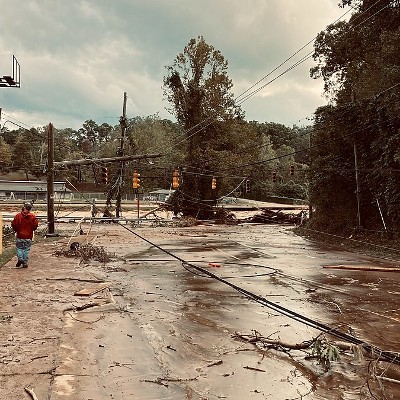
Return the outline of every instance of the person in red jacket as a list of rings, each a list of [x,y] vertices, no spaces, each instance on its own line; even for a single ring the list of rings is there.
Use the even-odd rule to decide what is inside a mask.
[[[16,250],[18,261],[16,265],[17,268],[28,268],[28,262],[29,254],[33,237],[33,232],[37,229],[38,225],[38,220],[35,214],[31,212],[32,207],[32,203],[24,203],[22,211],[16,214],[11,224],[12,228],[16,233]]]

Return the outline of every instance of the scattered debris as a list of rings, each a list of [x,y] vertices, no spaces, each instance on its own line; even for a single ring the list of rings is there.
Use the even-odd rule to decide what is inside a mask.
[[[333,269],[356,270],[371,271],[392,272],[400,272],[400,267],[381,267],[377,266],[359,265],[346,265],[341,264],[337,265],[326,265],[322,268]]]
[[[224,362],[221,360],[216,360],[211,362],[206,366],[209,367],[219,365],[220,365]]]
[[[38,400],[38,398],[33,390],[34,389],[31,389],[27,387],[24,388],[26,392],[30,395],[33,400]]]
[[[10,323],[12,318],[14,317],[10,315],[0,315],[0,323],[4,323],[2,322],[8,323],[6,322]]]
[[[221,264],[215,263],[210,263],[212,262],[208,263],[208,266],[218,268],[222,267],[221,266]]]
[[[57,250],[54,254],[55,256],[74,257],[80,258],[86,262],[92,259],[104,263],[111,261],[112,257],[115,257],[115,254],[107,253],[103,246],[95,246],[91,244],[81,245],[74,249],[70,248],[67,250]]]
[[[340,360],[340,345],[335,343],[329,342],[322,334],[311,340],[293,344],[284,342],[280,340],[272,339],[262,336],[258,331],[253,331],[253,334],[249,335],[234,333],[233,338],[255,345],[260,350],[266,350],[273,349],[287,353],[293,350],[310,350],[312,356],[316,358],[327,371],[331,366],[331,362]],[[346,350],[350,350],[351,346],[347,344],[343,344]]]
[[[91,296],[91,295],[99,292],[107,288],[112,284],[108,282],[104,282],[93,286],[86,288],[74,293],[74,296]]]
[[[101,304],[99,303],[89,303],[81,306],[71,307],[69,307],[63,310],[63,312],[72,311],[80,311],[93,307],[99,306]]]
[[[70,245],[70,250],[73,251],[77,251],[79,249],[80,245],[80,243],[78,242],[72,242]]]
[[[187,382],[197,380],[197,377],[193,378],[189,378],[185,379],[181,378],[171,378],[167,377],[161,378],[163,377],[159,377],[155,379],[141,379],[140,382],[145,382],[154,383],[167,387],[170,385],[166,382]]]
[[[224,208],[218,208],[215,213],[215,222],[216,224],[237,225],[238,221],[235,214],[229,211]]]
[[[306,218],[304,209],[297,214],[283,212],[279,210],[275,211],[268,208],[262,208],[262,214],[257,214],[247,219],[240,221],[243,222],[261,223],[270,224],[288,224],[299,225],[303,224]]]
[[[190,227],[194,226],[199,225],[199,221],[195,218],[190,216],[185,216],[183,217],[182,217],[176,222],[176,226],[181,227]]]
[[[255,371],[262,372],[268,372],[265,370],[253,367],[247,366],[243,366],[243,368]]]

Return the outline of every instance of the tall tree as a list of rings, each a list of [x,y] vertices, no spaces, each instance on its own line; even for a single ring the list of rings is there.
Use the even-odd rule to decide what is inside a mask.
[[[184,129],[187,143],[186,175],[180,188],[180,203],[188,213],[196,215],[200,217],[207,216],[207,205],[212,204],[217,194],[211,189],[211,183],[213,171],[216,167],[215,163],[219,158],[219,152],[224,150],[219,150],[221,141],[229,142],[229,138],[232,133],[228,127],[236,120],[243,118],[243,112],[235,102],[234,97],[231,91],[233,84],[227,73],[228,64],[219,50],[206,43],[203,37],[199,36],[195,39],[191,39],[183,51],[176,58],[172,65],[166,67],[168,72],[164,79],[164,95],[172,106],[170,110]]]
[[[374,229],[383,227],[382,216],[386,219],[386,225],[393,229],[400,229],[400,213],[397,205],[400,198],[400,174],[396,173],[400,166],[399,146],[400,138],[400,100],[398,79],[400,68],[400,2],[396,0],[342,0],[342,5],[352,5],[356,11],[348,22],[341,22],[330,26],[318,35],[315,45],[314,58],[318,64],[310,71],[313,78],[323,77],[325,84],[325,91],[333,105],[317,109],[313,141],[314,147],[311,172],[311,196],[316,208],[316,223],[337,230],[349,230],[359,224],[363,227]]]

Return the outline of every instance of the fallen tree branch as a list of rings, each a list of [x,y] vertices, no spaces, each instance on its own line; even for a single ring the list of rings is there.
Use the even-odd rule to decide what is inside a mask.
[[[270,339],[262,336],[256,335],[248,335],[236,333],[233,336],[234,339],[239,339],[248,343],[257,344],[258,342],[263,343],[264,347],[273,348],[282,348],[294,350],[300,350],[309,348],[314,341],[314,340],[304,342],[295,344],[287,343],[280,340]]]
[[[146,382],[155,383],[163,386],[168,387],[168,383],[166,382],[187,382],[197,380],[197,377],[193,378],[189,378],[185,379],[181,378],[169,378],[167,377],[163,378],[159,377],[155,379],[141,379],[140,382]]]
[[[88,303],[81,306],[71,307],[69,307],[63,310],[63,314],[64,313],[68,311],[80,311],[93,307],[100,306],[100,303],[96,303],[98,302],[94,303]]]
[[[27,387],[24,388],[27,393],[31,396],[33,400],[38,400],[37,396],[36,395],[33,390],[34,389],[31,389]]]
[[[64,277],[62,278],[47,278],[44,280],[59,281],[76,281],[83,282],[98,283],[102,283],[106,281],[102,280],[94,279],[90,279],[74,278]]]

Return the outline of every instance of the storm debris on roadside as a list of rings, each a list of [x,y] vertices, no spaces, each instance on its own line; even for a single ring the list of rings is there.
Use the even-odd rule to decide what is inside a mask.
[[[234,213],[230,212],[223,208],[219,208],[215,213],[215,223],[218,224],[234,225],[238,224],[238,221]]]
[[[275,211],[268,208],[263,208],[261,214],[257,214],[247,219],[240,221],[243,222],[261,223],[268,224],[286,224],[301,225],[305,222],[306,218],[306,214],[304,210],[300,211],[298,214],[288,213],[283,212],[279,210]]]
[[[8,315],[0,315],[0,323],[10,323],[13,317],[14,316]]]
[[[67,249],[63,249],[55,251],[54,255],[58,257],[62,256],[67,257],[72,257],[81,258],[85,262],[86,262],[92,259],[99,262],[106,263],[111,261],[112,257],[115,257],[115,254],[109,253],[105,250],[103,246],[95,246],[91,244],[83,245]]]
[[[315,357],[327,372],[331,368],[331,363],[340,360],[340,345],[329,341],[322,335],[319,336],[310,340],[299,343],[288,343],[281,340],[273,339],[263,336],[258,331],[253,331],[253,334],[245,334],[235,333],[233,336],[234,339],[253,344],[258,349],[267,351],[271,349],[288,353],[292,350],[299,350],[303,351],[308,350],[311,352],[309,357]],[[349,350],[350,346],[346,345],[344,349]]]

